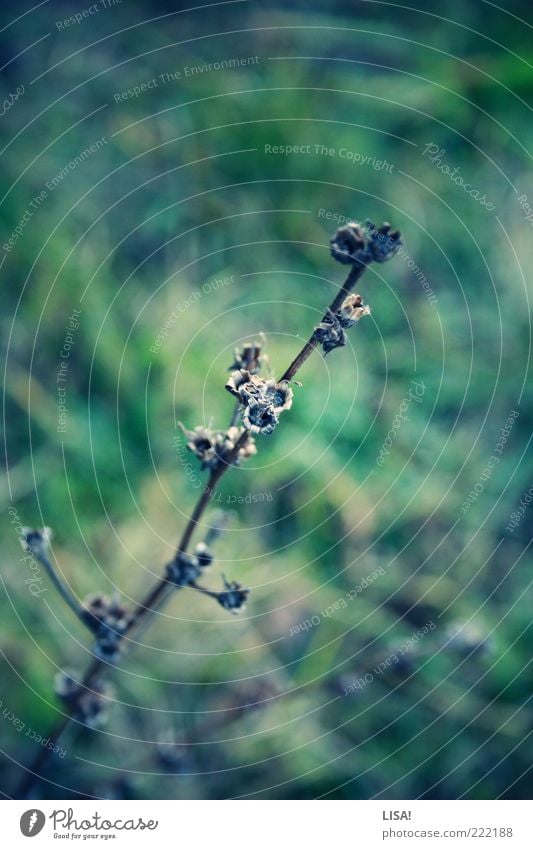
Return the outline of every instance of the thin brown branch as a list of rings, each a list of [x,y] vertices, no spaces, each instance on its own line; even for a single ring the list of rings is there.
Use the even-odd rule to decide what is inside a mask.
[[[249,431],[245,429],[228,457],[212,471],[181,537],[177,547],[178,554],[186,552],[196,528],[215,491],[215,486],[232,465],[249,436]],[[151,589],[147,595],[134,610],[124,636],[128,635],[142,621],[162,602],[170,582],[164,576]],[[50,749],[42,749],[26,772],[23,780],[19,786],[16,798],[25,798],[31,791],[35,782],[41,777],[38,773],[45,765],[50,754]],[[326,312],[326,316],[337,311],[350,291],[363,274],[367,266],[366,262],[354,262],[346,280]],[[291,381],[298,371],[316,347],[317,341],[314,333],[284,373],[281,380]],[[90,689],[92,681],[106,662],[95,657],[88,669],[81,684],[81,688]],[[50,735],[50,740],[55,746],[67,729],[72,717],[64,714]]]

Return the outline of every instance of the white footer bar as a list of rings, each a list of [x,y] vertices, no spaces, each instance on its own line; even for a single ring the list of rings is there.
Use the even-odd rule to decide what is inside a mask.
[[[533,847],[532,827],[529,821],[530,803],[526,801],[262,801],[109,801],[36,801],[33,808],[31,801],[4,801],[0,809],[2,820],[2,845],[7,847],[32,846],[36,848],[69,844],[126,847],[180,845],[205,847],[230,846],[234,849],[283,849],[291,846],[326,849],[336,844],[351,849],[382,847],[436,847],[476,847],[522,849]]]

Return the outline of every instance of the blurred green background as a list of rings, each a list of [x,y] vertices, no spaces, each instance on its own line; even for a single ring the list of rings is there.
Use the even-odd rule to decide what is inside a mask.
[[[52,682],[57,669],[83,670],[91,658],[85,633],[48,583],[32,597],[10,507],[24,525],[54,528],[53,557],[79,597],[100,589],[135,602],[163,570],[198,494],[199,469],[187,474],[176,451],[177,423],[226,425],[233,403],[223,386],[234,347],[264,331],[273,374],[282,374],[342,282],[345,269],[330,258],[328,243],[338,217],[392,221],[405,235],[405,253],[368,271],[359,287],[373,313],[349,333],[349,345],[324,359],[316,352],[301,371],[293,405],[272,437],[259,437],[257,458],[223,478],[215,506],[235,513],[207,584],[219,588],[221,572],[253,588],[245,614],[235,618],[196,592],[178,592],[112,674],[117,703],[101,731],[74,728],[64,737],[65,758],[53,758],[34,793],[41,797],[182,798],[526,798],[530,789],[531,676],[530,507],[509,526],[531,484],[530,312],[531,238],[532,45],[530,4],[434,3],[416,9],[392,3],[226,3],[186,12],[176,3],[124,1],[63,24],[84,6],[53,1],[22,17],[19,3],[4,3],[0,47],[3,69],[2,164],[2,242],[5,459],[2,490],[1,705],[2,792],[9,796],[39,748],[26,729],[46,737],[59,715]],[[64,432],[58,432],[58,374],[72,310],[81,310],[69,348]],[[425,388],[399,428],[392,428],[413,380]],[[430,621],[436,626],[391,664],[403,644]],[[269,145],[309,145],[309,153],[269,153]],[[173,311],[179,315],[159,346],[155,341]],[[376,462],[390,429],[396,431],[388,455]],[[20,237],[6,245],[25,216]]]

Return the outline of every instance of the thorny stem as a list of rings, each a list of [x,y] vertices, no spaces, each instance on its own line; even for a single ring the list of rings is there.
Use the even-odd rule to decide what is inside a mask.
[[[232,465],[249,436],[249,431],[245,430],[224,462],[212,471],[182,535],[177,548],[178,553],[186,552],[196,526],[199,522],[214,492],[215,485]],[[170,582],[164,577],[157,582],[144,599],[137,606],[124,633],[124,637],[156,607],[160,607]],[[41,749],[34,761],[28,769],[15,798],[23,799],[30,792],[36,780],[40,778],[37,771],[45,765],[53,745],[48,749]],[[346,280],[326,312],[325,317],[330,312],[336,312],[355,284],[363,274],[367,266],[365,262],[354,262]],[[291,381],[318,344],[314,332],[279,380]],[[81,689],[90,687],[95,676],[106,662],[98,658],[94,658],[81,683]],[[70,724],[71,716],[63,716],[50,735],[50,741],[55,746]],[[233,416],[232,423],[238,408],[236,406]]]

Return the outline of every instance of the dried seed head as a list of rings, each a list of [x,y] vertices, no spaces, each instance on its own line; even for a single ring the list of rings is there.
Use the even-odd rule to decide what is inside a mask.
[[[492,649],[490,637],[483,629],[473,623],[454,622],[447,627],[445,634],[446,645],[460,654],[465,657],[480,654],[489,653]]]
[[[399,230],[393,230],[391,223],[385,222],[378,228],[368,219],[366,223],[368,234],[368,241],[371,258],[376,262],[384,262],[390,259],[399,249],[403,243]]]
[[[262,378],[256,375],[250,375],[246,370],[239,373],[233,373],[226,386],[241,402],[245,407],[251,399],[264,400],[273,406],[277,413],[289,408],[292,404],[293,392],[287,381],[278,383],[274,380]]]
[[[258,399],[251,397],[243,413],[243,425],[253,433],[261,433],[265,435],[271,434],[279,422],[279,418],[272,404],[263,398]]]
[[[276,383],[273,381],[267,381],[265,387],[265,395],[271,402],[276,413],[278,414],[291,408],[293,399],[293,391],[287,380]]]
[[[217,461],[216,446],[216,435],[214,431],[201,425],[194,428],[194,430],[188,430],[180,421],[178,425],[187,439],[187,448],[201,460],[202,465],[202,469],[210,467],[212,463]]]
[[[233,372],[224,387],[235,397],[239,400],[241,400],[241,387],[250,382],[251,377],[250,372],[245,369],[240,369]]]
[[[340,323],[343,328],[350,328],[365,315],[370,315],[370,307],[363,304],[363,300],[361,296],[357,294],[352,294],[347,296],[336,315]]]
[[[338,228],[334,236],[330,241],[332,257],[343,264],[352,264],[356,262],[365,262],[368,260],[366,235],[364,229],[356,222],[352,221]]]
[[[194,550],[194,554],[198,560],[199,566],[203,569],[209,567],[212,563],[214,559],[214,556],[212,552],[208,547],[205,542],[201,542],[196,545]]]
[[[199,425],[193,430],[187,430],[180,421],[179,426],[187,439],[187,448],[200,459],[202,469],[214,469],[221,463],[227,462],[227,458],[233,451],[237,442],[242,435],[244,429],[234,426],[225,431],[209,429]],[[239,450],[238,456],[233,460],[233,464],[238,465],[242,460],[254,455],[257,451],[253,439],[250,435]]]
[[[44,527],[40,529],[34,529],[24,526],[20,540],[22,547],[25,552],[32,553],[36,556],[46,555],[52,538],[52,530],[48,527]]]
[[[216,440],[216,453],[219,460],[225,462],[233,451],[238,441],[244,432],[242,428],[235,426],[231,426],[227,431],[218,433]],[[248,436],[245,443],[241,447],[237,456],[233,461],[233,465],[239,465],[241,461],[256,454],[257,450],[253,437]]]
[[[201,566],[198,557],[184,552],[177,552],[175,558],[166,567],[168,580],[177,586],[184,587],[189,585],[195,581],[201,574]]]
[[[344,346],[346,343],[346,337],[341,323],[335,314],[328,310],[327,316],[324,319],[315,329],[315,337],[322,346],[325,355],[335,348]]]
[[[190,772],[191,766],[190,755],[187,746],[180,746],[178,743],[161,741],[158,745],[156,750],[156,754],[159,764],[165,769],[171,770],[173,775]]]
[[[403,243],[399,231],[393,229],[389,223],[385,222],[378,228],[371,221],[367,220],[364,228],[356,222],[349,222],[337,230],[331,241],[331,252],[333,257],[340,262],[345,264],[366,263],[373,261],[381,263],[391,258],[398,250]]]
[[[244,609],[246,601],[250,592],[249,588],[245,588],[237,582],[228,582],[224,576],[224,585],[225,589],[217,595],[218,602],[221,606],[235,614],[240,610]]]
[[[103,594],[94,594],[85,599],[83,615],[84,620],[96,635],[95,654],[108,662],[114,662],[119,658],[121,640],[129,625],[131,616],[129,612],[117,597],[111,598]]]
[[[91,690],[84,689],[78,696],[74,716],[81,722],[92,728],[99,728],[106,724],[110,707],[110,700],[114,693],[113,688],[106,682],[101,679],[91,682]]]
[[[94,680],[90,683],[90,688],[81,686],[79,673],[63,670],[54,677],[55,692],[68,708],[73,718],[92,728],[98,728],[106,723],[109,706],[109,700],[113,695],[113,690],[108,683],[100,679]]]
[[[251,375],[245,370],[233,373],[225,387],[243,404],[243,425],[254,433],[271,434],[279,420],[279,413],[292,407],[293,391],[286,380],[279,383],[272,379],[265,379],[255,375]]]
[[[239,465],[241,460],[249,459],[248,458],[257,454],[257,450],[254,438],[249,435],[244,445],[240,448],[238,458],[234,461],[235,465]]]
[[[260,340],[247,343],[244,344],[242,348],[234,348],[234,361],[230,367],[230,370],[247,370],[251,375],[259,373],[262,367],[267,362],[267,356],[262,352],[266,342],[265,334],[260,334]]]
[[[56,694],[62,699],[66,701],[72,698],[75,693],[79,691],[80,687],[79,683],[79,675],[74,671],[62,670],[56,674],[54,680],[54,689]]]

